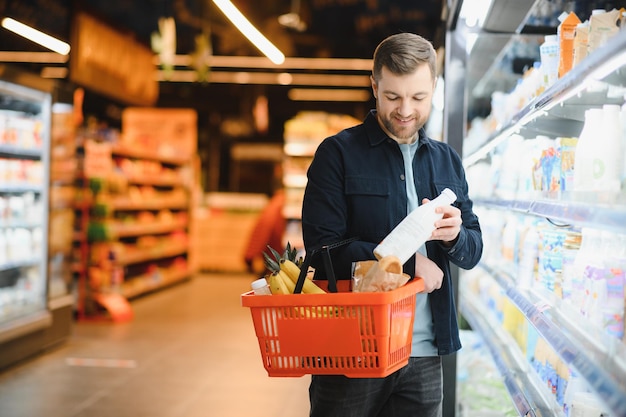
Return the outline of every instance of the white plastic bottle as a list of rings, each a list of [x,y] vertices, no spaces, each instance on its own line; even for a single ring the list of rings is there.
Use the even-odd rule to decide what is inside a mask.
[[[604,126],[603,139],[604,147],[601,151],[605,166],[605,175],[599,179],[600,183],[598,185],[600,189],[616,192],[620,190],[624,161],[624,144],[622,135],[621,110],[620,105],[613,105],[605,104],[603,107],[603,128]]]
[[[543,77],[543,87],[546,89],[553,85],[558,79],[559,59],[560,59],[559,52],[559,41],[557,35],[546,35],[544,42],[540,47],[541,70]]]
[[[254,292],[255,295],[271,295],[271,293],[267,280],[264,278],[259,278],[251,283],[251,287]]]
[[[446,187],[439,196],[425,204],[418,207],[406,216],[384,239],[374,250],[374,255],[379,259],[390,255],[394,255],[400,259],[401,264],[406,263],[418,250],[426,241],[435,229],[434,223],[443,217],[443,215],[435,212],[436,208],[453,203],[456,199],[456,194],[451,190]]]
[[[585,111],[585,120],[576,146],[574,162],[574,191],[594,191],[593,172],[593,157],[594,147],[599,146],[594,140],[601,135],[598,133],[602,131],[602,110],[598,108],[590,108]]]

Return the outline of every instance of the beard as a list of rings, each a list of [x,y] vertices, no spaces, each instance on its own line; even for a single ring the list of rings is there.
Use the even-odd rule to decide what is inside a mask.
[[[385,130],[403,143],[410,143],[417,135],[418,130],[424,125],[419,115],[415,116],[410,124],[399,124],[394,114],[387,116],[379,112],[378,111],[379,120],[384,126]]]

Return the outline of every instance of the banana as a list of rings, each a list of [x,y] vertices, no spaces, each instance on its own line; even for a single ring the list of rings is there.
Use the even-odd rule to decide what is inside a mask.
[[[297,283],[300,272],[300,268],[292,261],[287,259],[281,259],[280,265],[281,271],[284,271],[288,278],[295,284]],[[325,294],[326,292],[319,287],[309,279],[305,278],[302,290],[303,293],[308,294]]]
[[[289,291],[282,279],[278,275],[278,273],[273,273],[268,277],[268,282],[270,290],[273,295],[282,294],[289,294]]]
[[[283,281],[284,284],[287,289],[288,293],[289,294],[293,294],[295,289],[295,284],[283,270],[279,270],[277,273],[278,278]]]
[[[288,259],[283,258],[280,262],[280,269],[285,272],[290,279],[295,283],[297,281],[301,270],[294,262]]]

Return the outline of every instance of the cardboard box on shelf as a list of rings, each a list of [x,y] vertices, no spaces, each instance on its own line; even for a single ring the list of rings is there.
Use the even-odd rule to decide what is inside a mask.
[[[267,203],[268,199],[265,195],[240,193],[212,193],[206,197],[207,204],[193,209],[191,228],[190,263],[193,270],[198,271],[227,272],[247,272],[247,266],[244,259],[244,255],[249,239],[260,213]]]

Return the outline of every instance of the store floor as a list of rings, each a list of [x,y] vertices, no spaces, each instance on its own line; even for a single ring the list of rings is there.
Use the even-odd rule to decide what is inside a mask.
[[[308,377],[294,378],[269,378],[263,369],[249,309],[240,306],[240,294],[248,290],[252,276],[227,274],[202,274],[186,282],[133,301],[134,320],[121,324],[79,322],[75,324],[72,335],[67,342],[51,351],[0,372],[0,416],[5,417],[304,417],[308,415]]]

